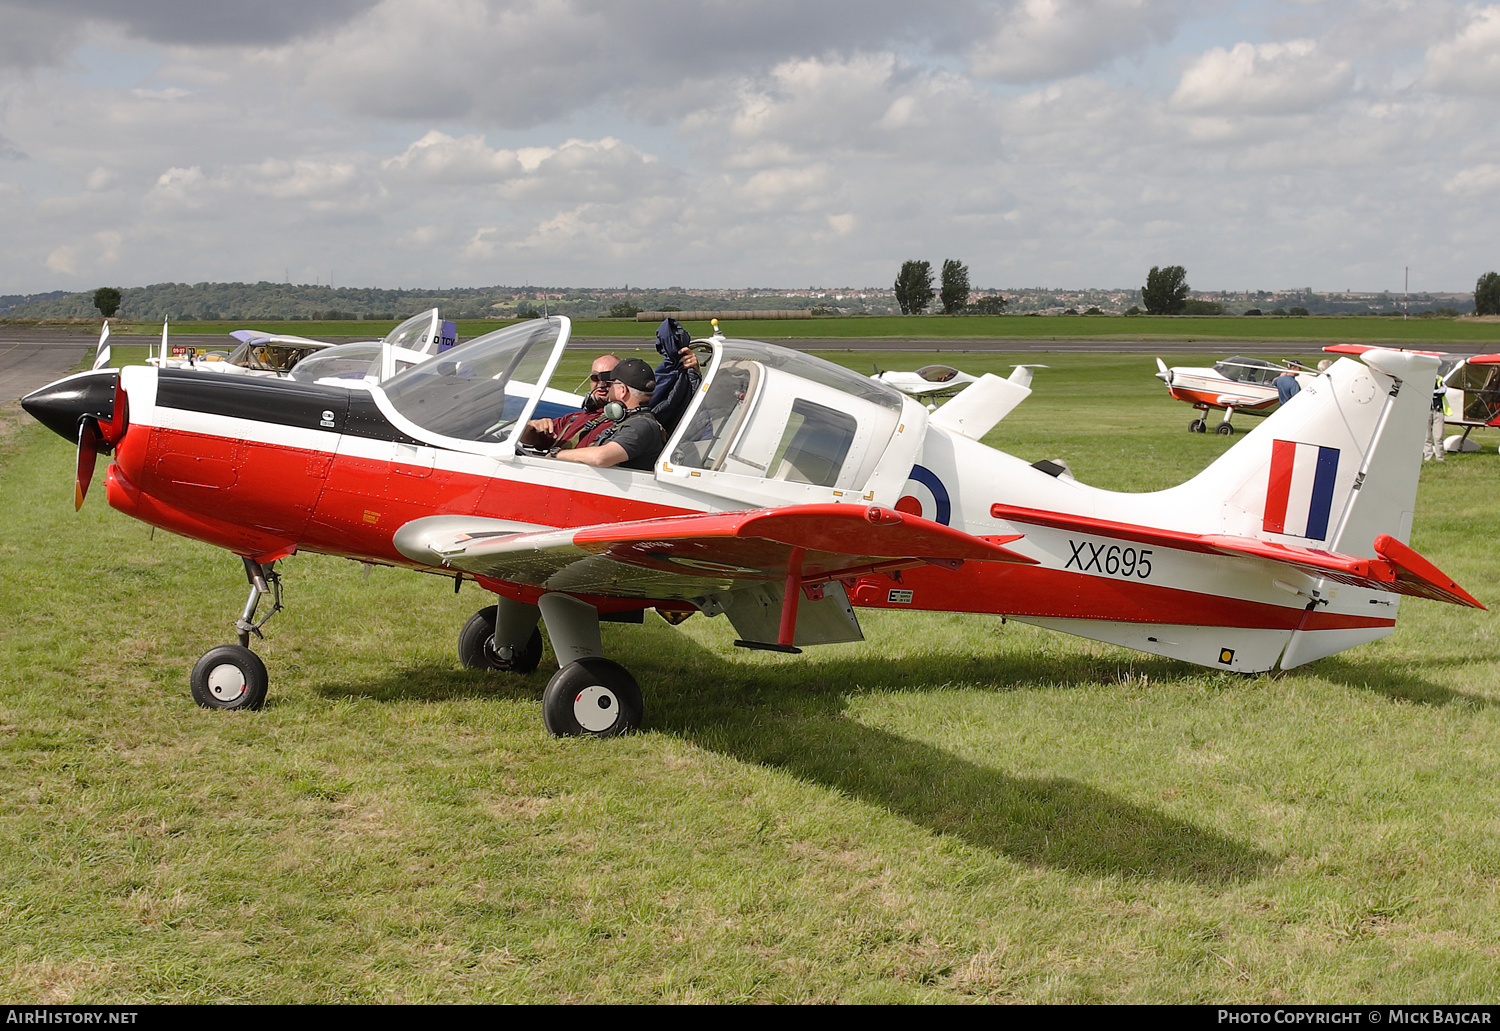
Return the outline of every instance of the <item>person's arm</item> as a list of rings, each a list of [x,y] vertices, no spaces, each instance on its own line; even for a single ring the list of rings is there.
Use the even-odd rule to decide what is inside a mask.
[[[629,456],[620,444],[611,441],[601,445],[576,448],[559,452],[555,457],[559,460],[580,463],[600,468],[611,467],[626,461]]]
[[[554,421],[548,417],[529,421],[523,430],[519,439],[520,443],[533,447],[551,447],[555,442],[555,430]]]
[[[701,383],[701,377],[698,355],[689,348],[684,348],[679,352],[681,368],[673,382],[666,397],[652,408],[652,413],[668,434],[674,429]]]

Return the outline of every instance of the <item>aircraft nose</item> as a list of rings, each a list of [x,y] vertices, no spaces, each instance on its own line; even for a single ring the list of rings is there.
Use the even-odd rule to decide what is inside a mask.
[[[117,370],[109,369],[84,373],[69,377],[32,392],[21,399],[23,409],[54,432],[72,443],[78,443],[80,419],[90,416],[103,422],[111,421],[120,377]]]

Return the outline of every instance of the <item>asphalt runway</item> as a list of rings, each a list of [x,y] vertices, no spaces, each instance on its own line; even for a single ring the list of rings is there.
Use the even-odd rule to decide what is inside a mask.
[[[87,342],[68,340],[0,340],[0,405],[13,403],[26,394],[66,375],[81,361],[92,354],[97,341]]]

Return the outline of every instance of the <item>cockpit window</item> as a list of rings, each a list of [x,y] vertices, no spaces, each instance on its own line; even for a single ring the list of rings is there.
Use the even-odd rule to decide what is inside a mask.
[[[668,460],[669,466],[842,489],[864,485],[900,421],[904,399],[895,389],[818,358],[751,341],[731,340],[722,343],[722,352],[703,399],[678,436]]]
[[[506,440],[530,402],[545,385],[543,381],[552,353],[566,326],[566,320],[553,318],[532,320],[491,333],[451,349],[395,376],[384,385],[385,395],[399,414],[429,432],[452,438],[493,444]]]
[[[1269,361],[1239,356],[1235,356],[1215,363],[1214,370],[1229,380],[1242,383],[1272,383],[1285,369]]]
[[[843,412],[801,399],[794,401],[780,442],[768,466],[769,478],[834,487],[857,431],[857,420]]]
[[[438,309],[434,308],[409,318],[390,331],[383,339],[394,346],[417,351],[425,351],[433,342],[436,336],[433,331],[437,322]]]
[[[952,380],[959,374],[957,369],[943,365],[929,365],[917,370],[917,374],[927,382],[944,383]]]

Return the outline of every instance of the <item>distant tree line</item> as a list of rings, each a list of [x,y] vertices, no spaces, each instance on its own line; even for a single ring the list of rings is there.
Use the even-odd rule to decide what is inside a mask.
[[[498,286],[473,288],[391,290],[261,282],[257,283],[166,283],[120,289],[116,312],[120,317],[143,321],[176,320],[273,320],[390,321],[436,306],[449,319],[512,318],[545,313],[583,317],[632,317],[640,310],[757,310],[820,309],[836,314],[889,313],[890,299],[846,297],[835,300],[817,293],[787,296],[791,291],[756,288],[744,291],[687,291],[680,288],[653,289],[571,288]],[[100,291],[10,296],[0,308],[8,318],[86,318],[99,316]]]
[[[973,304],[968,303],[971,293],[968,266],[956,259],[947,259],[942,263],[940,288],[937,295],[945,315],[966,314],[995,315],[1002,314],[1008,303],[1005,298],[995,295],[986,295]],[[895,298],[902,314],[909,315],[924,313],[934,298],[931,264],[927,261],[909,260],[903,263],[894,284]]]

